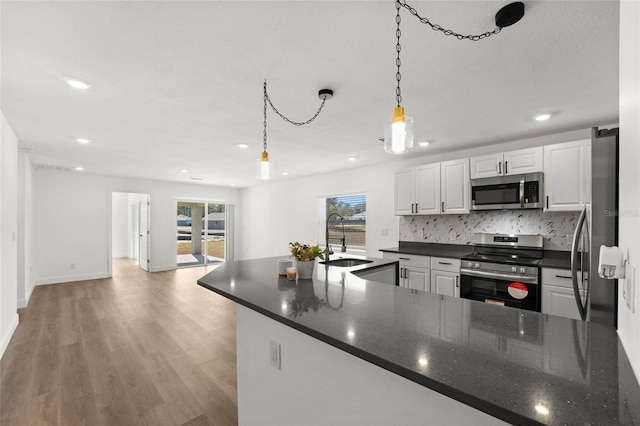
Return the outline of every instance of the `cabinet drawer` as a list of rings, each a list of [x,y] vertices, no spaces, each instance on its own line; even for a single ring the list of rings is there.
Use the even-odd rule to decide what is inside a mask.
[[[449,258],[437,257],[431,257],[431,269],[434,270],[446,271],[459,273],[461,263],[460,259]]]
[[[571,270],[566,269],[546,268],[541,268],[541,280],[543,285],[550,285],[562,287],[572,288]]]
[[[429,256],[412,255],[408,254],[383,252],[383,258],[385,259],[396,260],[400,262],[401,266],[414,266],[429,269],[431,266],[431,257]]]

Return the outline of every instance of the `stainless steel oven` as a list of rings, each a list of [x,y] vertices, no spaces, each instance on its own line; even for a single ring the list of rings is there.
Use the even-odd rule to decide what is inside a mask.
[[[460,297],[480,301],[485,303],[536,311],[541,311],[541,289],[539,263],[542,257],[543,238],[538,235],[474,234],[474,253],[462,258],[460,274]]]

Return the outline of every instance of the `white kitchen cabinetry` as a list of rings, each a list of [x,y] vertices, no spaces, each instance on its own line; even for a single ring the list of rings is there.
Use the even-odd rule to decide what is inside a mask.
[[[458,214],[469,213],[469,167],[468,158],[440,163],[427,164],[410,169],[400,170],[395,173],[395,215],[421,215],[444,214]]]
[[[468,214],[470,210],[470,192],[469,169],[469,158],[454,160],[440,163],[441,175],[441,213],[446,214]]]
[[[542,302],[541,300],[542,313],[580,320],[581,319],[574,295],[570,270],[550,268],[542,268],[541,278],[542,284]],[[584,294],[581,290],[581,296],[584,297]]]
[[[411,169],[400,170],[395,173],[395,215],[436,214],[440,212],[440,163],[419,166]]]
[[[591,157],[591,140],[582,140],[571,142],[544,146],[544,192],[546,197],[544,211],[580,211],[585,203],[590,203]]]
[[[510,175],[531,173],[543,171],[543,147],[536,147],[506,152],[475,157],[470,158],[470,165],[471,169],[470,174],[472,179]]]
[[[453,297],[460,297],[460,292],[459,284],[460,282],[460,260],[456,259],[436,257],[431,257],[431,291],[435,293],[441,294]]]
[[[430,280],[430,265],[431,257],[427,256],[411,255],[383,252],[383,258],[395,260],[399,261],[399,286],[428,292],[431,291]]]

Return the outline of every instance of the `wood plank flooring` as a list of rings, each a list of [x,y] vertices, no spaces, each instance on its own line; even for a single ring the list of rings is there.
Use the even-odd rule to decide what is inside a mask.
[[[147,274],[128,259],[113,259],[113,278],[35,287],[27,308],[20,310],[20,323],[2,359],[0,366],[0,424],[4,426],[41,425],[236,425],[237,421],[235,303],[197,286],[196,280],[216,267],[201,267]]]

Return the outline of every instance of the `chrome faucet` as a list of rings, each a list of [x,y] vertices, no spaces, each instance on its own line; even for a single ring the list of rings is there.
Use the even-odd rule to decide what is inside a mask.
[[[326,220],[326,225],[325,230],[326,242],[324,254],[325,254],[325,260],[328,261],[330,255],[334,253],[331,249],[330,245],[329,228],[329,224],[331,217],[335,216],[339,217],[342,224],[342,237],[341,241],[342,245],[341,248],[341,252],[346,252],[346,241],[344,223],[344,218],[340,214],[336,213],[331,213]]]

